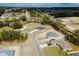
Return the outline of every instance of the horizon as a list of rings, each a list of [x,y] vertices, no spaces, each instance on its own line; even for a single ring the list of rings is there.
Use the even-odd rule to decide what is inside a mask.
[[[50,7],[48,8],[53,7],[79,7],[79,3],[0,3],[0,7]]]

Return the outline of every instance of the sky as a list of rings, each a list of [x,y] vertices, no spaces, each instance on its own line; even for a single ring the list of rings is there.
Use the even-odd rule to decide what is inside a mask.
[[[4,6],[13,7],[79,7],[79,3],[0,3],[0,6]]]

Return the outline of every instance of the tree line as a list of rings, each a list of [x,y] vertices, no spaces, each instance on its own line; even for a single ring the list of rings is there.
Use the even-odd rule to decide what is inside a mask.
[[[22,35],[23,34],[19,31],[17,31],[11,28],[11,29],[8,27],[6,27],[10,29],[8,29],[2,28],[0,32],[0,42],[10,42],[11,43],[15,41],[20,42],[27,39],[27,34],[26,36]]]

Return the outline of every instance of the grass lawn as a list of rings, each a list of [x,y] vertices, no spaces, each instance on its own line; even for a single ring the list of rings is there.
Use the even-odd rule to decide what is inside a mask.
[[[55,47],[47,46],[49,47],[44,48],[43,51],[44,52],[46,56],[69,56],[61,50],[59,48]]]
[[[72,48],[73,49],[69,52],[74,51],[79,51],[79,46],[75,45],[72,43],[68,41],[67,42]]]

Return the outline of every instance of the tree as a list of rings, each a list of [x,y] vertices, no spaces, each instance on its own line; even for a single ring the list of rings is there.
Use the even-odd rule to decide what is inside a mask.
[[[79,46],[79,30],[75,30],[74,32],[70,34],[65,36],[66,40],[67,39],[74,44]]]
[[[0,21],[0,28],[4,27],[5,25],[3,21]]]
[[[50,24],[51,22],[49,16],[45,15],[43,17],[42,24]]]
[[[75,30],[74,32],[74,36],[75,34],[78,38],[79,36],[79,30]]]
[[[2,30],[1,33],[1,38],[3,41],[7,41],[12,42],[18,39],[20,39],[21,35],[19,31],[11,30],[6,31],[8,30]]]
[[[13,29],[17,29],[22,28],[22,24],[19,22],[12,22],[8,24],[10,25],[9,26],[13,28]]]
[[[5,20],[5,25],[8,26],[10,25],[8,24],[12,21],[8,20]]]
[[[20,19],[23,21],[27,21],[27,18],[25,16],[21,16]]]
[[[12,43],[12,42],[16,41],[20,43],[21,42],[25,42],[23,41],[27,40],[27,34],[25,35],[21,33],[21,31],[14,30],[13,28],[7,27],[3,27],[0,32],[0,42],[8,42]]]

